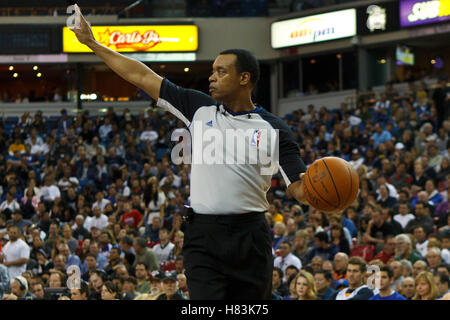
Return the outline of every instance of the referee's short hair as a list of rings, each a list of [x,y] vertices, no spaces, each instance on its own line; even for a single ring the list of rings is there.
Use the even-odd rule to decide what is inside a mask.
[[[235,63],[236,68],[239,73],[246,72],[250,73],[250,80],[254,88],[255,87],[260,77],[260,71],[259,64],[257,60],[253,54],[246,50],[242,49],[228,49],[220,53],[221,55],[228,54],[234,54],[236,57],[236,65]]]

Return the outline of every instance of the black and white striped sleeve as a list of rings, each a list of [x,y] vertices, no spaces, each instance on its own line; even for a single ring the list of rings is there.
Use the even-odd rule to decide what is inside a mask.
[[[185,123],[189,127],[196,110],[203,106],[209,106],[216,105],[216,101],[209,96],[199,91],[190,89],[186,89],[178,86],[169,81],[168,79],[164,78],[160,90],[160,96],[157,102],[157,106],[165,109],[173,114]]]

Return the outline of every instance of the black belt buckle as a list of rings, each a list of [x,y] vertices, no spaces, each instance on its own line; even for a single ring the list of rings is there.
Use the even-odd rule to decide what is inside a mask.
[[[194,216],[194,212],[192,208],[192,207],[184,205],[185,209],[182,216],[183,220],[187,222],[191,222],[192,221]]]

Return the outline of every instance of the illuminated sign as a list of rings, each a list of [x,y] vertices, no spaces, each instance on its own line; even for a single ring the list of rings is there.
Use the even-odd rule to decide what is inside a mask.
[[[370,5],[367,9],[368,18],[366,24],[368,29],[372,32],[376,30],[385,30],[386,28],[386,9],[383,8],[377,5]]]
[[[396,51],[396,64],[399,65],[414,65],[414,55],[409,47],[403,46],[397,46]]]
[[[275,49],[292,46],[309,44],[319,42],[332,40],[349,37],[356,35],[356,9],[347,9],[333,12],[276,22],[272,23],[271,28],[271,46]]]
[[[175,26],[93,26],[92,30],[95,37],[101,44],[117,52],[189,52],[196,51],[198,47],[198,30],[197,26],[191,25],[180,25]],[[80,43],[73,32],[66,27],[63,27],[63,52],[69,53],[70,52],[92,52],[88,47]]]
[[[400,3],[400,23],[401,27],[406,27],[425,24],[433,23],[450,20],[450,0],[435,0],[431,1],[409,0],[402,0]]]

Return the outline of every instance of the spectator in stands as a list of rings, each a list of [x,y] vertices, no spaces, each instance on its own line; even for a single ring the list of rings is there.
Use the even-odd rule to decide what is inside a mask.
[[[9,240],[3,248],[0,254],[0,263],[2,263],[6,268],[7,266],[10,279],[14,279],[17,277],[22,275],[22,273],[26,271],[26,266],[29,260],[30,254],[30,249],[26,242],[21,239],[21,235],[19,230],[17,226],[11,226],[7,229],[8,233]]]
[[[405,228],[405,232],[409,233],[413,233],[413,231],[414,227],[418,226],[422,226],[424,231],[427,235],[431,233],[433,231],[434,223],[431,217],[427,215],[426,214],[425,209],[427,205],[423,202],[422,203],[421,201],[416,203],[414,211],[415,213],[415,219],[408,222],[408,223]]]
[[[178,290],[178,286],[176,276],[172,274],[166,274],[163,279],[162,283],[162,288],[163,294],[162,294],[156,299],[159,300],[185,300],[185,299],[181,294],[177,292]]]
[[[26,279],[22,276],[17,276],[11,283],[11,294],[7,294],[3,296],[3,300],[34,300],[35,298],[34,294],[30,293],[28,289],[28,283]]]
[[[413,252],[412,248],[411,239],[405,234],[400,234],[395,237],[396,244],[394,245],[396,246],[395,253],[395,260],[399,261],[403,259],[407,259],[408,260],[413,264],[417,261],[419,260],[423,260],[423,257],[418,252],[414,250]]]
[[[160,229],[159,234],[160,243],[156,245],[153,247],[153,251],[155,252],[158,257],[160,265],[161,264],[163,264],[169,261],[169,258],[170,254],[174,248],[174,244],[169,241],[169,233],[167,229],[163,228],[164,229]]]
[[[286,296],[288,293],[288,289],[284,283],[283,279],[284,275],[282,270],[278,267],[274,267],[273,271],[272,284],[272,293],[274,293],[279,296],[282,297]]]
[[[89,292],[89,288],[85,281],[81,281],[80,283],[80,287],[78,288],[71,288],[70,290],[71,296],[71,300],[82,300],[80,301],[88,300]]]
[[[426,234],[423,227],[418,225],[413,228],[413,234],[416,245],[415,246],[416,251],[420,253],[422,257],[426,257],[428,249],[428,241],[426,237]]]
[[[373,260],[380,259],[384,264],[388,264],[389,261],[395,258],[395,240],[393,235],[387,235],[384,240],[384,243],[383,250],[377,253],[373,258]]]
[[[160,267],[159,266],[159,261],[158,257],[154,251],[146,247],[146,243],[145,239],[141,238],[136,238],[134,241],[134,247],[136,254],[136,259],[134,260],[133,269],[139,263],[143,263],[150,272],[155,271],[159,271]]]
[[[347,278],[349,287],[338,291],[331,296],[329,300],[367,300],[374,295],[372,290],[367,286],[363,284],[363,276],[366,272],[366,262],[362,258],[358,257],[353,257],[349,259],[347,269]]]
[[[384,243],[384,238],[389,235],[393,235],[395,233],[392,224],[384,220],[382,214],[382,208],[376,207],[371,214],[371,219],[368,224],[368,226],[363,238],[363,241],[370,244],[379,245]]]
[[[332,274],[330,271],[320,270],[315,272],[314,273],[314,278],[317,291],[317,297],[322,300],[328,300],[335,292],[331,285],[333,280]]]
[[[18,228],[20,233],[23,233],[26,228],[32,224],[31,220],[23,219],[23,213],[20,208],[19,210],[13,211],[11,215],[12,219],[7,221],[7,224],[15,226],[19,227]]]
[[[284,240],[284,235],[286,228],[284,223],[282,222],[275,222],[273,232],[272,242],[272,246],[274,250],[278,250],[281,244]]]
[[[319,232],[314,235],[315,245],[315,246],[310,252],[308,255],[308,262],[311,262],[313,257],[318,256],[319,256],[324,260],[333,260],[335,255],[338,251],[335,245],[329,242],[328,234],[325,232]]]
[[[384,130],[381,124],[379,123],[378,122],[375,126],[375,133],[369,138],[373,140],[373,146],[376,147],[381,143],[383,143],[387,141],[391,141],[392,137],[392,136],[388,131]]]
[[[430,248],[425,256],[428,264],[429,272],[433,272],[432,273],[436,272],[438,267],[442,262],[441,254],[440,249],[436,247],[431,247],[433,248]]]
[[[124,300],[132,300],[136,298],[139,295],[136,290],[137,282],[136,278],[132,276],[129,276],[124,279],[123,280],[122,295],[121,299]]]
[[[428,267],[426,262],[422,260],[417,260],[413,265],[413,270],[412,275],[415,279],[416,278],[418,274],[424,271],[428,271]]]
[[[4,265],[0,263],[0,299],[2,298],[6,291],[7,292],[10,288],[10,278],[8,270]]]
[[[148,280],[148,273],[145,265],[143,264],[137,264],[135,268],[135,273],[137,282],[136,291],[140,294],[145,293],[149,293],[150,291],[150,283]]]
[[[302,265],[306,265],[307,263],[307,255],[309,251],[309,249],[307,245],[308,241],[307,240],[308,236],[307,231],[303,230],[297,230],[296,233],[295,239],[293,247],[293,254],[300,259]]]
[[[340,225],[335,225],[331,227],[331,241],[336,247],[337,251],[347,253],[345,254],[350,254],[350,247],[348,239],[345,236],[344,232],[344,228],[339,224]],[[330,222],[331,224],[331,220],[330,218]]]
[[[297,275],[295,279],[293,280],[295,284],[295,291],[297,295],[297,300],[317,300],[317,293],[314,278],[309,272],[305,271],[300,271]]]
[[[414,297],[415,293],[415,281],[413,277],[407,277],[402,281],[401,288],[401,292],[400,292],[407,300],[411,300]]]
[[[436,300],[439,295],[439,290],[436,284],[432,273],[428,272],[423,272],[418,274],[415,280],[415,294],[412,300]]]
[[[394,215],[393,219],[399,223],[401,223],[400,224],[404,231],[407,225],[410,221],[415,219],[414,215],[410,213],[411,209],[411,207],[407,202],[403,202],[398,205],[398,214]]]
[[[0,204],[0,211],[4,213],[8,210],[10,212],[14,212],[20,210],[20,205],[10,192],[8,191],[6,194],[5,200]]]
[[[110,253],[108,257],[108,262],[109,263],[105,264],[104,271],[105,271],[107,275],[111,276],[114,272],[117,266],[122,265],[123,265],[122,261],[120,257],[121,252],[120,248],[116,248],[115,247],[111,248]],[[137,273],[136,276],[137,278]]]
[[[347,277],[346,272],[347,272],[348,260],[349,259],[347,254],[340,252],[335,255],[334,260],[334,268],[333,279],[336,281],[340,279],[345,278]]]
[[[399,261],[392,261],[389,265],[393,271],[393,275],[392,290],[399,291],[400,287],[400,285],[404,279],[404,268],[403,264]]]
[[[88,230],[84,227],[84,219],[83,215],[77,215],[75,219],[75,223],[73,227],[72,227],[74,231],[73,232],[73,237],[79,241],[85,239],[85,238],[89,238],[90,234]]]
[[[110,281],[106,281],[101,287],[101,300],[119,300],[119,290],[116,285],[116,284]]]
[[[371,300],[406,300],[406,298],[397,292],[392,289],[392,285],[394,281],[394,272],[391,267],[387,266],[381,266],[380,271],[380,284],[379,293],[368,299]]]
[[[282,280],[285,281],[286,279],[285,274],[286,276],[286,271],[287,267],[292,265],[296,267],[298,270],[302,269],[302,264],[299,258],[298,258],[293,254],[292,253],[292,246],[290,242],[288,241],[283,241],[281,245],[280,246],[280,256],[276,257],[274,261],[274,267],[281,269],[283,273]]]
[[[88,298],[88,300],[100,300],[102,297],[102,289],[104,282],[103,277],[101,271],[98,271],[98,270],[93,272],[90,276],[89,280],[89,284],[90,290],[89,289],[90,294]]]

